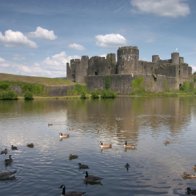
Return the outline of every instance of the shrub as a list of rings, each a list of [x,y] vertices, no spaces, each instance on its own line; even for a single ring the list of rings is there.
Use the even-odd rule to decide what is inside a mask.
[[[180,86],[180,90],[186,92],[190,92],[194,90],[194,84],[191,82],[186,81]]]
[[[105,89],[101,91],[101,98],[105,99],[106,98],[115,98],[116,97],[116,93],[110,90],[107,90]]]
[[[135,79],[134,79],[131,84],[131,89],[133,94],[141,94],[145,92],[144,83],[144,78],[143,77],[139,77]]]
[[[96,90],[96,91],[91,92],[91,98],[94,99],[99,99],[99,95],[100,95],[99,91]]]
[[[8,90],[10,86],[9,83],[5,82],[0,82],[0,90]]]
[[[83,91],[80,97],[82,99],[86,99],[87,97],[86,93],[84,92]]]
[[[28,91],[26,91],[24,95],[24,100],[33,100],[34,99],[33,96],[32,92]]]
[[[17,94],[13,91],[2,91],[0,94],[0,99],[3,100],[17,100],[18,98],[17,99]]]

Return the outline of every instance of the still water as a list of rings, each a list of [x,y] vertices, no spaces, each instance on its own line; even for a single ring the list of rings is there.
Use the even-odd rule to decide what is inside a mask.
[[[22,196],[26,195],[35,196],[56,196],[61,195],[60,184],[66,184],[66,190],[85,191],[87,196],[115,196],[119,195],[124,196],[162,195],[166,196],[181,195],[186,195],[185,190],[187,186],[196,189],[196,179],[184,180],[181,173],[186,172],[196,174],[191,167],[196,164],[196,99],[192,98],[118,98],[114,100],[42,100],[30,102],[18,101],[7,101],[0,102],[0,151],[7,147],[14,160],[10,166],[5,167],[4,160],[9,155],[0,155],[0,170],[17,170],[16,179],[9,181],[0,181],[0,196]],[[85,184],[83,181],[85,175],[83,170],[78,169],[78,162],[86,164],[90,167],[89,174],[96,175],[103,178],[102,184],[93,185]],[[123,145],[125,140],[136,145],[136,149],[125,151]],[[107,143],[112,143],[112,148],[101,151],[99,145],[100,141]],[[60,142],[58,132],[70,133],[70,137]],[[69,160],[69,154],[77,154],[79,159]],[[11,151],[10,148],[12,144],[18,147],[18,151]],[[34,143],[34,148],[27,148],[26,143]],[[127,162],[130,166],[129,171],[124,167]],[[170,144],[163,144],[167,139]],[[49,122],[53,126],[48,126]]]

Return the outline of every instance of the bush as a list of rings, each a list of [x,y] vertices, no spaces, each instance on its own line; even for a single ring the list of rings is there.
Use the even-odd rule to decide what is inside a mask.
[[[2,91],[0,94],[0,99],[3,100],[17,100],[18,98],[17,99],[17,94],[13,91]]]
[[[24,100],[33,100],[34,99],[33,96],[32,92],[28,91],[26,91],[24,95]]]
[[[105,89],[101,91],[101,98],[105,99],[106,98],[115,98],[116,97],[116,93],[110,90],[107,90]]]
[[[94,99],[99,99],[99,95],[100,95],[99,91],[95,91],[91,92],[91,98]]]
[[[86,93],[84,92],[83,91],[80,97],[82,99],[86,99],[87,97]]]
[[[0,90],[8,90],[10,86],[9,83],[5,82],[0,82]]]
[[[186,81],[180,86],[180,90],[184,92],[192,92],[194,89],[194,84],[191,82]]]
[[[131,84],[131,90],[133,94],[143,94],[145,92],[144,83],[144,78],[143,77],[139,77],[135,79],[134,79]]]

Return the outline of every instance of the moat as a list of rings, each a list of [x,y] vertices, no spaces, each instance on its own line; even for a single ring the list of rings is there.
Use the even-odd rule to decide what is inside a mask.
[[[166,196],[185,195],[185,190],[187,186],[194,188],[196,187],[196,181],[191,179],[185,180],[182,177],[183,172],[194,173],[192,166],[196,164],[195,160],[196,154],[196,133],[195,129],[196,125],[196,102],[195,98],[171,98],[167,97],[161,98],[151,98],[117,98],[113,100],[37,100],[31,102],[17,101],[0,101],[0,150],[7,147],[12,155],[14,162],[6,168],[4,164],[5,155],[0,155],[0,170],[9,169],[17,169],[16,180],[6,181],[0,181],[0,194],[7,196],[19,196],[24,195],[41,196],[52,195],[56,196],[61,194],[60,185],[65,184],[68,191],[72,190],[85,191],[87,196],[98,196],[103,195],[112,196],[123,195],[121,196],[162,195]],[[83,180],[85,175],[83,170],[78,169],[78,162],[86,164],[90,167],[88,170],[90,174],[96,175],[103,178],[102,185],[98,184],[94,185],[84,184]],[[123,145],[125,140],[136,145],[136,150],[124,150]],[[107,143],[112,143],[112,148],[101,151],[99,145],[100,140]],[[59,139],[59,132],[69,133],[70,137],[61,141]],[[78,154],[78,159],[69,160],[69,154]],[[16,145],[19,149],[15,151],[10,150],[11,144]],[[26,144],[34,142],[34,148],[27,148]],[[124,167],[127,162],[130,166],[128,170]],[[167,145],[164,142],[169,141]]]

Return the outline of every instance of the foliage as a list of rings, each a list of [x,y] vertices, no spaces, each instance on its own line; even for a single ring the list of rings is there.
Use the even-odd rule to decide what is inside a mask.
[[[87,94],[84,92],[82,92],[82,94],[80,96],[81,99],[87,99]]]
[[[43,94],[44,90],[44,86],[39,84],[24,83],[21,83],[23,93],[24,92],[30,92],[36,95],[38,95]]]
[[[105,76],[104,83],[104,88],[106,89],[110,89],[111,85],[111,78],[112,77],[108,76],[106,78]]]
[[[10,85],[6,82],[0,82],[0,90],[8,90]]]
[[[34,99],[33,96],[32,92],[28,91],[26,91],[24,95],[24,100],[33,100]]]
[[[14,91],[9,90],[7,91],[1,91],[0,94],[0,100],[17,100],[17,98],[18,100],[17,95]]]
[[[91,93],[91,98],[94,99],[99,99],[100,95],[100,92],[97,90],[93,91]]]
[[[194,84],[191,82],[185,81],[180,87],[180,91],[186,92],[190,92],[194,91]]]
[[[132,94],[141,94],[145,93],[145,89],[144,86],[145,86],[144,82],[144,78],[142,77],[138,77],[132,81],[131,90],[132,90]]]
[[[79,95],[86,94],[87,93],[87,89],[85,85],[77,84],[76,84],[72,90],[69,90],[68,94],[71,95]]]
[[[110,90],[107,90],[105,89],[101,91],[101,98],[105,99],[106,98],[115,98],[116,97],[116,93]]]

